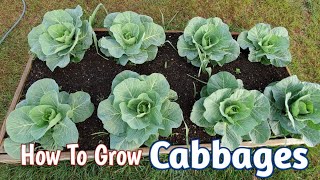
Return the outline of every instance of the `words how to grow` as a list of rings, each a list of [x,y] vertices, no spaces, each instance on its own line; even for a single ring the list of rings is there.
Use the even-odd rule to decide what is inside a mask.
[[[290,149],[286,147],[279,148],[274,150],[270,148],[264,147],[256,149],[252,149],[243,147],[238,148],[232,152],[228,149],[224,147],[220,147],[220,140],[212,140],[211,145],[211,151],[204,147],[201,147],[198,139],[191,141],[190,148],[180,147],[171,147],[170,143],[166,141],[157,141],[150,147],[149,154],[149,159],[152,166],[159,170],[163,170],[172,169],[179,170],[194,169],[199,170],[211,167],[212,169],[222,170],[227,168],[231,165],[238,170],[256,168],[256,177],[268,177],[272,175],[275,167],[282,170],[290,169],[301,170],[307,168],[309,163],[307,158],[308,148],[300,147],[294,149]],[[94,160],[97,165],[101,166],[110,165],[108,166],[118,165],[122,166],[126,165],[133,166],[138,166],[143,155],[143,150],[128,151],[120,150],[121,151],[110,150],[103,144],[99,144],[94,151]],[[35,152],[34,144],[21,145],[21,165],[37,165],[39,166],[46,165],[50,166],[59,164],[61,154],[61,150],[53,151],[44,151],[40,150]],[[78,165],[82,166],[86,164],[89,158],[87,152],[82,150],[78,151],[79,145],[77,144],[68,144],[66,148],[71,152],[67,153],[71,155],[69,159],[71,165]],[[161,149],[165,149],[170,151],[167,158],[161,157],[160,156]]]

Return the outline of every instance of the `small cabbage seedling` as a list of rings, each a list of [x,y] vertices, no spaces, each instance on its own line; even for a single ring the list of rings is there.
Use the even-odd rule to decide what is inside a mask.
[[[33,28],[31,32],[28,35],[28,43],[31,49],[29,50],[33,53],[41,60],[46,62],[46,64],[51,71],[54,71],[56,67],[64,68],[71,62],[80,62],[83,58],[86,50],[91,46],[92,42],[93,30],[90,24],[87,20],[81,20],[81,16],[83,15],[82,8],[78,5],[75,9],[55,10],[46,13],[41,24]]]
[[[245,49],[249,48],[250,53],[248,59],[252,62],[260,62],[263,64],[267,65],[271,64],[277,67],[283,67],[287,65],[291,62],[291,54],[289,50],[289,38],[288,31],[283,27],[276,27],[272,29],[269,24],[259,23],[252,28],[248,31],[241,32],[237,40],[241,48]]]
[[[20,148],[21,144],[32,143],[39,143],[42,149],[53,151],[58,149],[62,150],[68,143],[77,143],[79,135],[75,123],[83,122],[84,121],[91,116],[94,110],[94,106],[91,102],[89,94],[81,91],[69,94],[69,93],[63,91],[59,93],[59,86],[54,80],[45,78],[34,82],[27,91],[26,95],[26,99],[17,104],[15,110],[10,113],[7,119],[6,126],[6,132],[8,133],[9,137],[5,139],[4,144],[5,151],[12,157],[18,159],[20,158]]]
[[[98,111],[98,117],[103,123],[104,127],[110,134],[110,148],[120,150],[131,150],[139,148],[143,144],[149,146],[161,136],[168,137],[172,132],[172,128],[178,128],[181,124],[183,119],[183,115],[182,111],[177,103],[172,101],[177,100],[177,93],[170,89],[169,83],[163,75],[158,73],[154,73],[150,75],[140,75],[135,72],[126,70],[118,74],[114,79],[112,83],[112,90],[110,96],[99,104]]]
[[[272,105],[272,109],[269,121],[270,126],[274,134],[278,136],[288,136],[286,135],[300,136],[305,143],[309,146],[313,147],[320,143],[320,85],[318,84],[306,82],[302,82],[295,76],[290,76],[278,82],[273,83],[266,87],[264,93],[269,99]]]
[[[232,37],[227,24],[223,23],[221,19],[216,17],[214,18],[205,19],[201,17],[193,17],[188,23],[188,24],[184,30],[184,34],[180,36],[177,44],[178,52],[181,57],[186,57],[188,62],[197,67],[200,67],[199,72],[199,76],[202,71],[206,71],[211,75],[211,68],[206,68],[210,62],[213,66],[219,65],[220,66],[233,61],[239,56],[240,52],[240,48],[238,44]]]
[[[255,90],[250,90],[243,89],[243,84],[241,80],[237,79],[231,74],[227,72],[220,72],[210,77],[208,81],[207,85],[202,88],[201,93],[201,97],[194,105],[190,117],[191,121],[200,127],[204,127],[207,133],[212,136],[218,134],[222,136],[221,142],[223,146],[233,150],[239,146],[243,139],[246,140],[251,140],[255,143],[265,143],[270,137],[271,133],[267,119],[270,113],[270,104],[267,98],[261,93]]]
[[[235,71],[236,74],[241,74],[241,69],[240,68],[236,68]]]
[[[163,27],[153,22],[153,20],[150,16],[142,15],[129,11],[120,13],[120,12],[111,13],[107,15],[104,21],[104,25],[109,31],[109,36],[103,37],[100,39],[98,44],[102,53],[108,57],[114,57],[117,62],[123,66],[130,62],[134,64],[142,64],[148,61],[154,60],[156,56],[158,51],[158,47],[165,43],[165,33]]]

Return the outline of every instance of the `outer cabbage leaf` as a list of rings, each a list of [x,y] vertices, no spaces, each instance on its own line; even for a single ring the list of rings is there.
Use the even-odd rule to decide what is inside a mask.
[[[16,143],[18,142],[13,141],[9,138],[6,138],[4,141],[4,147],[8,155],[15,159],[20,159],[21,151],[21,143]]]

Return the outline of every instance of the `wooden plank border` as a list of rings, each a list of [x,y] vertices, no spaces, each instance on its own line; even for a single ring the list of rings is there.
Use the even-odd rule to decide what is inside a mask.
[[[17,164],[21,161],[13,159],[4,151],[3,144],[4,137],[6,133],[6,129],[5,127],[7,118],[10,113],[14,110],[17,103],[18,103],[26,81],[30,71],[32,67],[32,63],[34,59],[34,57],[30,55],[16,90],[12,101],[10,105],[5,118],[3,121],[0,133],[0,163]],[[273,146],[277,146],[300,145],[305,143],[302,140],[293,138],[288,138],[286,139],[273,139],[269,140],[263,144],[253,144],[251,141],[247,142],[242,142],[240,146],[243,147],[254,147]],[[160,150],[160,154],[167,154],[173,149],[177,147],[187,147],[187,145],[176,145],[166,149],[168,150],[162,149]],[[60,160],[70,160],[70,152],[62,152],[61,155]],[[143,156],[149,156],[149,150],[148,146],[140,149],[143,150]],[[94,159],[94,150],[87,151],[88,159]],[[105,28],[95,28],[94,30],[97,32],[105,32],[108,30]],[[211,144],[201,144],[200,147],[205,147],[211,150]],[[165,33],[182,33],[183,31],[170,30]],[[239,35],[238,31],[230,33],[234,36]],[[286,66],[287,71],[291,75],[290,69]]]
[[[24,87],[26,81],[32,66],[32,62],[34,58],[34,56],[30,55],[20,80],[16,90],[14,94],[13,99],[10,105],[4,120],[3,120],[1,129],[0,134],[0,154],[3,153],[5,153],[4,149],[3,144],[4,137],[6,133],[6,126],[5,128],[7,118],[10,113],[14,110],[18,102],[19,104],[20,97]],[[1,159],[0,161],[1,163]]]
[[[94,28],[94,31],[99,32],[106,32],[109,30],[106,28]],[[166,30],[166,33],[183,33],[183,31],[181,30]],[[237,32],[231,32],[231,35],[233,36],[237,36],[241,33]]]

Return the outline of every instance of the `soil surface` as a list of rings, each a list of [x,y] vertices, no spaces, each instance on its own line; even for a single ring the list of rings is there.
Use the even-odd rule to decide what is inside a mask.
[[[203,84],[189,77],[188,75],[197,77],[198,69],[179,56],[177,52],[170,44],[166,43],[164,46],[160,47],[156,59],[141,65],[130,65],[122,66],[117,64],[112,58],[105,60],[97,54],[95,48],[91,47],[86,53],[84,59],[79,63],[70,63],[65,69],[57,68],[53,73],[48,69],[44,62],[37,59],[34,60],[32,68],[26,82],[21,99],[23,99],[24,95],[31,84],[37,80],[44,78],[52,78],[58,83],[62,90],[70,93],[82,90],[90,94],[96,109],[101,101],[107,98],[111,91],[111,84],[115,76],[124,70],[131,70],[140,74],[144,74],[148,75],[155,72],[163,74],[167,79],[172,89],[176,91],[179,97],[177,102],[181,107],[184,113],[184,118],[189,128],[189,139],[200,138],[200,143],[210,143],[212,138],[220,138],[218,137],[212,137],[205,133],[204,129],[193,124],[189,118],[194,103],[199,97],[199,93]],[[271,66],[266,66],[259,63],[252,63],[248,61],[248,51],[242,51],[238,59],[221,67],[214,67],[212,74],[222,71],[227,71],[235,75],[237,78],[242,80],[246,89],[255,89],[262,92],[267,85],[272,82],[281,80],[289,75],[286,68],[278,68]],[[85,150],[94,150],[99,143],[106,144],[109,148],[109,135],[105,133],[98,135],[92,135],[98,132],[106,132],[101,121],[98,119],[96,110],[95,110],[92,116],[84,122],[76,124],[80,135],[79,140],[80,149]],[[186,136],[184,123],[180,127],[173,130],[173,134],[168,138],[161,138],[169,141],[173,144],[186,144]],[[167,39],[176,47],[177,40],[181,33],[167,33]],[[208,75],[203,74],[199,79],[206,81],[208,80]],[[98,39],[106,34],[106,32],[97,32]],[[194,84],[198,95],[194,96]],[[235,73],[237,68],[242,72],[239,74]]]

